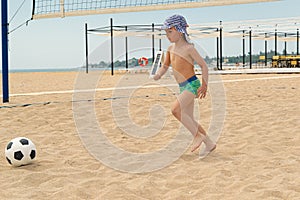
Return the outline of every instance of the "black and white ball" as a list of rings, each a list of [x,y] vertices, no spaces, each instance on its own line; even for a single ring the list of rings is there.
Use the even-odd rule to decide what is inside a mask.
[[[36,148],[34,144],[30,139],[23,137],[17,137],[19,138],[12,139],[7,145],[5,149],[5,155],[8,162],[10,164],[17,167],[18,166],[26,165],[31,163],[35,160],[36,156]]]

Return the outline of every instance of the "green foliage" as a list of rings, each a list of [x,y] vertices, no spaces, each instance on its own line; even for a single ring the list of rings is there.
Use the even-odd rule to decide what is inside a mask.
[[[228,63],[242,63],[243,61],[243,55],[240,55],[236,56],[229,56],[223,57],[223,61],[226,60],[228,60]],[[252,63],[263,62],[265,61],[258,58],[261,56],[265,56],[265,52],[259,52],[259,54],[252,54]],[[275,54],[275,51],[270,50],[272,51],[268,52],[267,53],[267,60],[270,61]],[[205,60],[208,63],[212,63],[210,62],[216,61],[216,57],[210,58],[207,56],[206,55]],[[250,57],[249,53],[245,55],[245,63],[250,62]],[[283,50],[284,51],[280,54],[281,53],[277,53],[277,55],[285,55],[285,51]],[[296,53],[292,52],[292,56],[293,55]]]
[[[223,61],[226,60],[227,60],[228,63],[242,63],[243,61],[243,55],[240,55],[236,56],[229,56],[223,57]],[[108,62],[101,61],[97,64],[88,64],[93,68],[110,68],[111,64],[112,63]],[[265,61],[258,58],[261,56],[265,56],[265,52],[259,52],[259,54],[253,54],[252,57],[252,63],[263,62]],[[138,58],[132,57],[134,58],[129,59],[128,62],[128,67],[130,68],[134,67],[139,66],[138,62]],[[121,60],[118,60],[114,62],[114,67],[117,68],[125,68],[126,66],[126,62],[125,60],[119,61]],[[213,62],[216,62],[216,57],[211,58],[208,56],[207,56],[203,59],[209,64]],[[271,52],[267,52],[267,58],[269,62],[275,54],[275,51],[269,51]],[[245,63],[250,62],[250,57],[249,53],[245,55]],[[152,58],[148,58],[149,60],[148,66],[151,66],[153,61],[153,59]],[[283,50],[282,54],[278,53],[276,54],[279,55],[284,55],[285,53]],[[292,56],[294,53],[295,52],[292,52]]]
[[[90,64],[88,65],[92,68],[110,68],[111,66],[111,62],[107,62],[101,61],[97,64]],[[130,68],[134,67],[139,66],[138,61],[138,59],[134,57],[134,58],[129,59],[128,62],[128,67]],[[121,60],[118,60],[114,62],[114,67],[117,68],[125,68],[126,66],[126,62],[125,60],[119,61]],[[152,60],[154,59],[150,58],[147,60],[149,61],[148,65],[151,65],[153,61]]]

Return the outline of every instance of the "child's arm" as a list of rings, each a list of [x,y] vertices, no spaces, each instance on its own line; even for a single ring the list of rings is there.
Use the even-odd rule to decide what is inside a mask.
[[[169,67],[169,66],[164,64],[158,71],[156,74],[153,78],[154,80],[158,80],[165,74]]]
[[[156,74],[153,78],[154,80],[158,80],[165,74],[169,67],[170,63],[170,53],[168,50],[166,53],[166,57],[165,55],[163,66],[161,67],[160,68]]]
[[[202,85],[198,90],[198,94],[200,98],[204,98],[206,95],[207,88],[208,84],[208,68],[206,62],[204,60],[197,51],[194,47],[192,48],[191,49],[191,55],[194,61],[201,67],[202,73]]]

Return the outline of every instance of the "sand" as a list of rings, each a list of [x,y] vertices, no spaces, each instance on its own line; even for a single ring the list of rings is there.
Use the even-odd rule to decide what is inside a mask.
[[[10,103],[0,105],[0,132],[1,136],[0,147],[0,199],[148,199],[221,199],[225,200],[240,199],[300,199],[300,168],[300,133],[300,74],[223,75],[218,77],[222,82],[212,79],[210,95],[205,99],[195,103],[201,123],[211,134],[220,131],[216,150],[203,159],[199,159],[198,152],[191,153],[189,143],[192,139],[189,133],[181,127],[170,111],[171,104],[176,98],[177,88],[174,81],[168,76],[160,82],[151,82],[145,74],[127,74],[117,73],[113,77],[108,74],[102,75],[92,73],[88,75],[75,72],[41,72],[37,73],[11,73],[10,78]],[[7,143],[12,139],[21,136],[29,137],[37,147],[37,159],[33,164],[16,168],[11,166],[6,162],[4,152]],[[161,157],[156,155],[155,162],[151,162],[152,156],[147,160],[143,157],[166,148],[171,145],[171,157],[164,152]],[[215,97],[223,91],[213,90],[214,85],[224,86],[224,101]],[[72,92],[75,89],[93,89],[92,86],[98,88],[96,92],[78,92],[76,99]],[[100,139],[110,141],[99,148],[91,143]],[[114,153],[108,145],[116,147],[131,155]],[[101,136],[94,135],[94,126],[101,127]],[[224,120],[216,125],[212,119]],[[159,84],[170,84],[164,87],[153,87]],[[96,159],[98,155],[103,156],[103,161]],[[91,155],[92,151],[100,154],[95,156]],[[135,154],[142,157],[129,157]],[[88,116],[95,116],[90,121]],[[138,89],[134,86],[145,86]],[[115,87],[123,89],[115,91]],[[84,111],[82,115],[76,111]],[[85,142],[91,142],[88,147]],[[96,79],[98,84],[93,85]]]

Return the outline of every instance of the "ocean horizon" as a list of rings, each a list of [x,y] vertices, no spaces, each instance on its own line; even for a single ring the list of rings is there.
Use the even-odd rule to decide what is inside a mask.
[[[22,72],[20,73],[33,72],[69,72],[73,71],[86,70],[86,68],[84,67],[74,67],[72,68],[39,68],[25,68],[13,69],[9,69],[9,73],[17,73]],[[109,67],[101,68],[103,67],[96,68],[98,67],[89,67],[88,69],[89,71],[102,70],[100,71],[107,70],[111,70],[111,68]],[[124,67],[114,67],[114,70],[126,70],[126,68]],[[139,67],[141,66],[136,66],[132,67],[127,68],[129,69],[134,69]],[[2,69],[0,69],[0,73],[2,74]],[[152,66],[148,66],[149,69]],[[143,67],[146,68],[148,67]]]
[[[34,72],[70,72],[75,71],[86,70],[86,68],[84,67],[72,67],[68,68],[23,68],[13,69],[9,69],[9,73],[24,73],[29,72],[27,73]],[[111,68],[109,67],[89,67],[88,69],[89,71],[102,70],[100,71],[107,70],[111,70]],[[150,64],[149,66],[142,67],[138,66],[131,66],[127,69],[129,70],[141,68],[142,69],[149,69],[151,68]],[[124,67],[114,67],[114,70],[126,70],[126,68]],[[209,65],[207,66],[211,69],[215,66]],[[195,69],[201,68],[197,65],[195,65]],[[2,70],[0,67],[0,72],[2,75]]]
[[[9,69],[9,73],[14,73],[23,72],[21,73],[28,72],[64,72],[73,71],[77,71],[81,68],[78,67],[76,68],[39,68],[41,69],[37,68],[25,68],[13,69]],[[2,69],[0,69],[0,73],[2,73]]]

